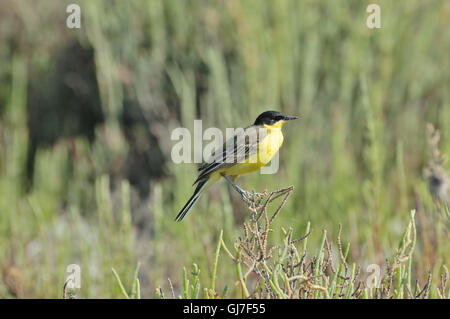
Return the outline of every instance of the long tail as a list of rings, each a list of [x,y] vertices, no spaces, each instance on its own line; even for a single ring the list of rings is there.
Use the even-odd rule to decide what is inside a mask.
[[[208,180],[203,180],[205,181],[200,181],[191,197],[175,218],[175,221],[179,221],[178,222],[182,221],[192,208],[197,201],[201,196],[201,193],[204,189],[208,182]]]

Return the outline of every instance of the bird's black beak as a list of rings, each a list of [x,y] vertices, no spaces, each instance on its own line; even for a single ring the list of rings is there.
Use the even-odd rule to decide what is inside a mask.
[[[295,116],[286,116],[285,115],[284,120],[288,121],[289,120],[294,120],[298,118]]]

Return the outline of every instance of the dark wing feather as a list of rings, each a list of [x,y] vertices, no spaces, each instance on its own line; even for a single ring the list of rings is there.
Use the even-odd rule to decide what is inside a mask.
[[[257,152],[259,141],[263,139],[267,134],[267,130],[262,126],[257,126],[253,125],[241,130],[240,130],[231,138],[227,140],[219,150],[214,153],[216,153],[209,162],[204,164],[199,167],[199,175],[194,184],[204,179],[212,173],[216,171],[243,161]]]

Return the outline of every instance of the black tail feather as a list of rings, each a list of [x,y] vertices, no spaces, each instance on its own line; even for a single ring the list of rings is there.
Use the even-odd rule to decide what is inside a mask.
[[[178,214],[174,220],[179,222],[182,221],[189,212],[200,197],[202,191],[208,182],[208,180],[204,180],[204,181],[199,182],[193,194],[185,205]]]

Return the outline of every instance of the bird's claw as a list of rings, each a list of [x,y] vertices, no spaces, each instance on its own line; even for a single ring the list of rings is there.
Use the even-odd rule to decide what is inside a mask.
[[[255,198],[255,194],[247,191],[245,190],[244,189],[241,193],[241,196],[245,203],[249,206],[251,206],[251,202],[253,202]]]

